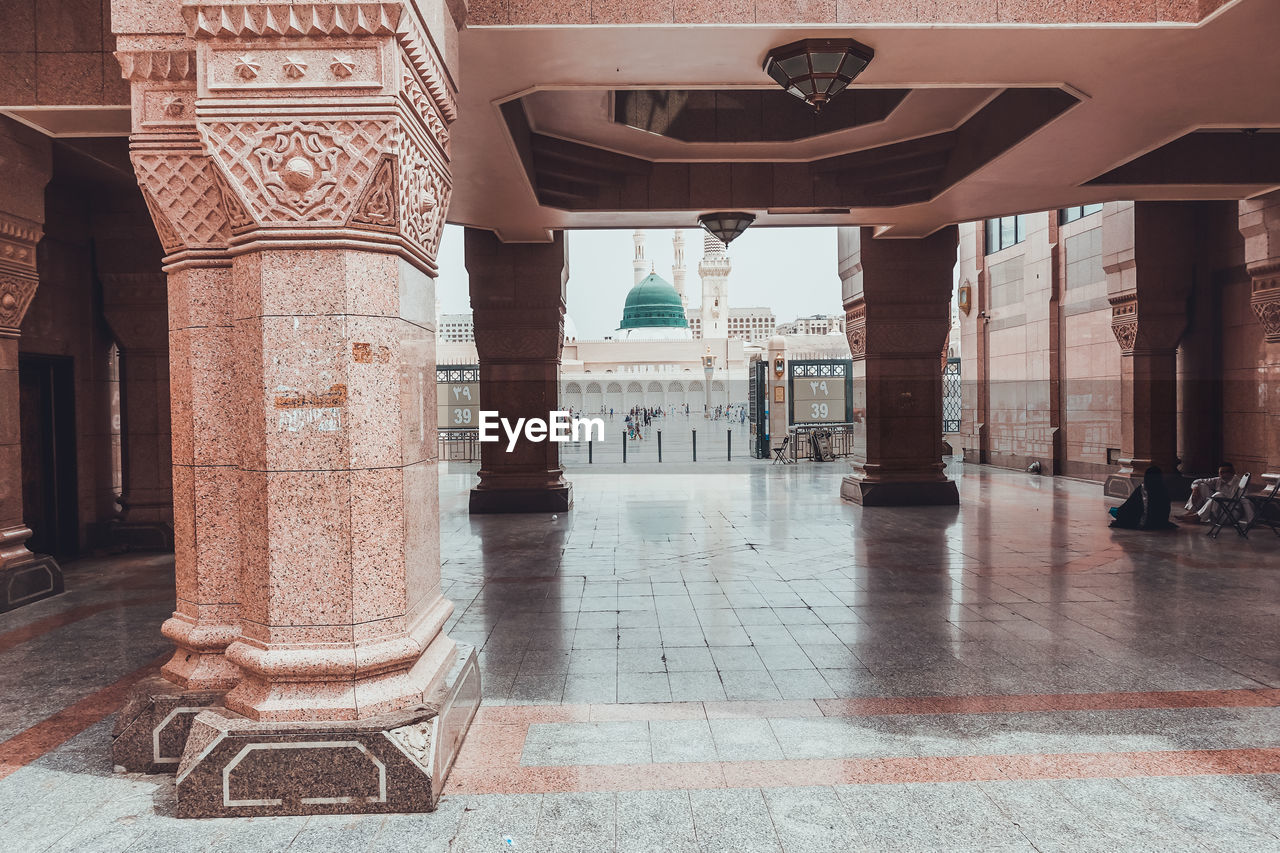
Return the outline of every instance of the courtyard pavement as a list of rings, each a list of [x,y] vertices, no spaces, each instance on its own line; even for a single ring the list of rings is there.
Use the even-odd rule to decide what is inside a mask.
[[[164,658],[159,626],[172,606],[172,557],[140,554],[69,564],[66,594],[0,617],[0,849],[19,851],[489,851],[785,851],[1280,851],[1280,541],[1263,529],[1246,541],[1227,531],[1215,542],[1193,527],[1166,534],[1110,531],[1098,485],[956,464],[960,508],[863,509],[837,500],[844,464],[780,466],[737,458],[732,462],[572,465],[575,507],[562,515],[468,517],[465,504],[476,465],[441,466],[444,593],[456,603],[450,635],[479,647],[485,700],[435,814],[185,821],[172,817],[170,778],[112,773],[108,752],[111,718],[131,686]]]

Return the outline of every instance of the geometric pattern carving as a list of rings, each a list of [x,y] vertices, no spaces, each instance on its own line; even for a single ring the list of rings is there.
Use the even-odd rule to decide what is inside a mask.
[[[450,134],[435,102],[427,96],[415,75],[406,69],[402,76],[402,93],[411,106],[414,114],[422,116],[433,138],[437,141],[447,157],[450,149]]]
[[[169,50],[116,51],[114,55],[121,66],[124,79],[133,81],[152,80],[181,81],[192,80],[196,78],[195,50],[180,50]]]
[[[150,150],[134,150],[131,155],[139,182],[143,187],[164,246],[170,252],[183,248],[224,248],[230,235],[228,221],[211,163],[207,157],[190,150]]]
[[[402,10],[400,2],[343,4],[327,3],[283,3],[277,2],[246,5],[218,4],[192,4],[182,9],[188,32],[193,37],[235,37],[247,35],[299,37],[313,35],[395,35]]]
[[[1136,293],[1129,293],[1110,297],[1109,301],[1112,306],[1111,329],[1123,353],[1132,353],[1136,347],[1138,332],[1138,297]]]
[[[877,319],[866,327],[867,349],[876,355],[887,354],[931,354],[940,352],[949,329],[945,316],[935,319]]]
[[[401,217],[401,231],[407,240],[421,249],[429,258],[436,258],[452,189],[445,166],[429,155],[414,133],[401,130],[401,158],[399,166]]]
[[[373,119],[341,119],[319,121],[212,121],[199,124],[200,133],[211,156],[220,164],[224,175],[261,225],[345,225],[367,180],[385,153],[393,153],[390,121]]]
[[[1266,341],[1274,343],[1280,342],[1280,276],[1275,274],[1280,271],[1272,269],[1270,276],[1256,277],[1253,281],[1253,294],[1251,298],[1251,308],[1263,328]]]
[[[157,231],[158,236],[167,255],[180,251],[184,246],[181,238],[170,223],[166,215],[147,189],[144,186],[141,190],[145,202]]]
[[[221,197],[222,207],[227,216],[230,227],[233,233],[239,233],[256,224],[238,194],[228,186],[220,170],[215,166],[210,169],[210,173]]]
[[[397,161],[394,157],[384,156],[376,169],[363,194],[351,219],[351,225],[366,225],[380,229],[395,230],[399,220]]]
[[[563,325],[544,327],[510,328],[483,328],[477,323],[474,334],[478,355],[482,363],[497,361],[517,361],[526,362],[557,358],[563,348]]]
[[[1137,321],[1128,321],[1130,322],[1113,323],[1111,328],[1116,339],[1121,348],[1122,352],[1131,352],[1135,349],[1138,331],[1138,325]]]
[[[11,334],[16,334],[39,283],[36,279],[5,275],[0,277],[0,329]]]
[[[864,303],[859,301],[846,309],[846,335],[850,348],[852,356],[856,359],[864,357],[866,353],[866,308]]]

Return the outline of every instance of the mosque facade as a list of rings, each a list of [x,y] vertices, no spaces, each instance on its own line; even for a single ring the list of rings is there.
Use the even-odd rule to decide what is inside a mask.
[[[624,412],[636,407],[697,411],[710,407],[746,404],[750,362],[766,357],[766,345],[776,329],[773,310],[763,307],[733,308],[729,299],[732,264],[726,245],[709,233],[703,235],[703,252],[697,268],[702,300],[697,307],[689,307],[685,231],[676,229],[673,236],[673,262],[670,281],[659,274],[646,254],[647,233],[639,229],[633,233],[632,285],[624,300],[618,325],[612,334],[600,339],[580,338],[571,315],[565,316],[565,336],[561,367],[561,406],[586,413]],[[439,339],[439,364],[474,364],[477,357],[468,314],[442,316],[441,328],[453,330]],[[788,335],[789,348],[808,357],[849,358],[846,337],[836,328],[829,334]]]

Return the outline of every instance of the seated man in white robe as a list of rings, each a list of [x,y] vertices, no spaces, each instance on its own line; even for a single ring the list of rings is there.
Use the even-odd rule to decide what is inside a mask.
[[[1239,482],[1233,464],[1226,461],[1219,466],[1217,477],[1197,479],[1192,483],[1190,496],[1185,506],[1186,513],[1180,518],[1185,521],[1200,522],[1214,522],[1221,511],[1221,506],[1210,497],[1230,498],[1234,494]],[[1250,501],[1242,499],[1237,516],[1247,522],[1253,514],[1253,508]]]

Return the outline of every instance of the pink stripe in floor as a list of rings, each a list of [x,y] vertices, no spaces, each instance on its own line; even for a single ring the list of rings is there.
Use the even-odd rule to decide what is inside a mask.
[[[1280,772],[1280,749],[1217,750],[859,759],[833,759],[592,766],[540,766],[536,767],[479,765],[459,759],[447,781],[446,794],[505,794],[808,786],[865,784],[1179,776],[1234,774],[1266,774]]]
[[[853,784],[864,783],[962,781],[1280,773],[1280,749],[1181,750],[1142,752],[751,761],[581,766],[521,766],[520,761],[529,726],[543,723],[839,716],[853,717],[898,714],[967,714],[1094,710],[1280,707],[1280,689],[990,696],[916,697],[610,705],[481,706],[447,784],[448,793],[531,793]]]
[[[66,742],[122,707],[134,685],[157,671],[170,654],[165,654],[143,667],[127,675],[110,685],[89,695],[0,744],[0,781]]]

